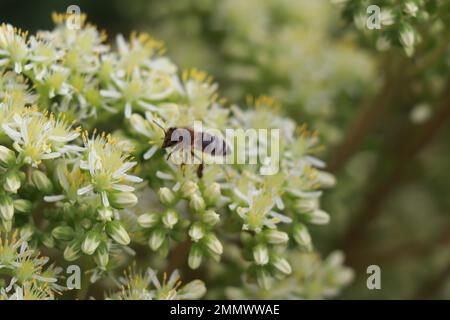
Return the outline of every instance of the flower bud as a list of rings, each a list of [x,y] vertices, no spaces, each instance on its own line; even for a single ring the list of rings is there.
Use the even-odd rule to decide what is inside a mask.
[[[269,243],[274,244],[283,244],[288,242],[289,238],[288,234],[284,232],[272,229],[265,231],[266,238]]]
[[[52,230],[52,236],[58,240],[69,241],[73,239],[75,233],[73,229],[69,226],[58,226]]]
[[[11,171],[7,173],[5,179],[3,186],[5,190],[6,191],[12,193],[17,193],[17,190],[20,188],[21,184],[20,178],[18,174],[16,172],[12,171]]]
[[[264,289],[267,290],[269,290],[272,284],[272,278],[267,270],[261,268],[256,271],[256,278],[259,286]]]
[[[166,226],[168,229],[172,229],[175,224],[177,224],[178,220],[178,215],[175,211],[171,210],[168,210],[163,214],[162,221],[165,227]]]
[[[10,167],[12,167],[15,163],[16,161],[16,157],[15,152],[4,146],[1,146],[0,144],[0,165],[7,168]]]
[[[113,220],[115,221],[111,221],[106,224],[106,233],[114,240],[118,243],[122,245],[128,245],[130,242],[130,238],[127,232],[123,226],[121,225],[119,221]]]
[[[145,228],[150,228],[154,226],[158,223],[159,219],[159,215],[155,213],[147,213],[140,215],[137,219],[138,224],[142,227]]]
[[[204,296],[206,292],[206,288],[204,282],[200,280],[193,280],[181,288],[178,293],[178,297],[181,297],[182,299],[195,300],[199,299]]]
[[[292,269],[289,263],[286,259],[282,258],[276,258],[273,264],[275,268],[284,274],[287,275],[291,274],[292,270]]]
[[[204,234],[203,228],[197,223],[196,223],[192,225],[188,233],[192,240],[192,241],[197,242],[202,238],[203,238]]]
[[[74,240],[65,248],[64,253],[64,259],[68,261],[73,261],[79,258],[80,256],[81,251],[81,247],[79,241],[75,240]]]
[[[12,220],[14,213],[14,208],[12,198],[7,195],[1,195],[0,198],[0,216],[3,220],[7,220],[8,221]]]
[[[159,198],[162,204],[170,206],[174,201],[175,200],[175,196],[172,191],[169,188],[165,187],[161,187],[158,192]]]
[[[45,194],[49,194],[52,192],[53,188],[52,182],[50,180],[46,175],[46,174],[38,170],[33,170],[31,174],[31,181],[32,183],[37,189]]]
[[[311,223],[312,224],[316,224],[321,225],[329,223],[330,219],[330,218],[329,214],[322,210],[318,209],[315,210],[307,214],[307,221]]]
[[[215,204],[219,199],[221,195],[221,188],[219,183],[214,182],[207,187],[204,193],[205,198],[209,204]]]
[[[55,244],[55,241],[53,237],[49,234],[44,234],[41,240],[44,245],[49,248],[53,248]]]
[[[223,247],[221,243],[216,236],[212,233],[210,233],[206,238],[206,245],[211,252],[215,254],[220,255],[223,253]]]
[[[12,227],[12,220],[6,220],[0,219],[0,225],[1,229],[2,229],[6,232],[7,232],[11,231]]]
[[[132,207],[136,205],[138,201],[136,195],[130,192],[116,192],[109,195],[109,199],[112,206],[119,209],[128,208]]]
[[[198,186],[195,182],[191,181],[187,181],[185,182],[184,182],[181,188],[181,193],[183,197],[188,198],[190,197],[198,191]]]
[[[111,208],[107,207],[101,207],[101,208],[97,210],[98,216],[100,220],[106,222],[111,220],[113,216],[113,212]]]
[[[299,245],[303,247],[310,248],[311,246],[311,237],[306,226],[302,224],[298,223],[300,224],[296,224],[293,228],[293,235],[294,239]]]
[[[98,248],[94,257],[94,259],[96,263],[99,267],[104,268],[106,267],[109,261],[109,254],[107,248],[108,247],[104,244],[100,244]]]
[[[82,241],[81,249],[84,253],[88,255],[92,255],[100,244],[100,238],[96,231],[92,230],[88,232],[83,242]]]
[[[202,261],[203,253],[201,249],[198,246],[192,245],[190,250],[188,260],[188,264],[191,269],[197,269],[200,265]]]
[[[203,198],[196,194],[193,194],[189,203],[190,208],[196,212],[199,212],[205,209],[205,203],[203,199]]]
[[[18,212],[24,213],[28,213],[30,212],[32,208],[32,204],[30,201],[23,199],[17,199],[13,201],[14,210]]]
[[[260,266],[266,265],[269,261],[269,255],[267,247],[264,245],[257,245],[253,250],[253,254],[254,260],[257,265],[262,265]]]
[[[297,209],[300,213],[306,213],[314,210],[317,209],[319,204],[317,198],[305,198],[297,201],[295,205]]]
[[[27,241],[30,240],[34,233],[34,226],[30,225],[32,224],[28,224],[24,226],[20,229],[20,236],[23,240]]]
[[[322,188],[330,188],[336,185],[336,179],[334,175],[328,172],[322,171],[318,171],[318,175],[317,178],[318,182]]]
[[[206,210],[202,217],[202,221],[206,223],[208,225],[213,226],[217,224],[220,220],[220,216],[215,211],[211,210]]]
[[[149,240],[149,245],[151,249],[155,251],[159,249],[163,243],[165,239],[165,233],[164,231],[160,229],[155,229],[151,234]]]

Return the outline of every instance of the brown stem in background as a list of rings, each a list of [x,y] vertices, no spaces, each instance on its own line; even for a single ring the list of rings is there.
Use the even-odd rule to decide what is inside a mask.
[[[450,80],[446,86],[443,93],[442,103],[434,115],[420,131],[416,134],[414,126],[410,128],[408,136],[413,138],[406,142],[402,137],[396,146],[396,158],[394,163],[386,173],[386,179],[380,183],[370,192],[347,232],[343,237],[341,246],[347,254],[348,264],[355,265],[354,259],[360,247],[363,236],[371,222],[380,214],[379,210],[382,203],[389,194],[401,181],[401,179],[412,158],[418,154],[434,137],[447,121],[450,116]],[[379,174],[379,172],[375,172],[373,182]]]
[[[419,290],[411,299],[417,300],[432,299],[438,293],[439,293],[442,287],[450,276],[450,262],[444,269],[428,282],[421,288]]]

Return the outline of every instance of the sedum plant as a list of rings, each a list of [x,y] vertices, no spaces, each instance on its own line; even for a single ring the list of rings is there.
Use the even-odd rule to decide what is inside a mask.
[[[164,45],[147,34],[132,33],[128,40],[119,34],[114,45],[107,44],[105,34],[86,22],[82,15],[80,28],[73,28],[69,23],[71,16],[54,14],[55,29],[30,35],[4,23],[0,29],[0,186],[0,224],[5,236],[0,254],[0,274],[4,274],[1,293],[6,298],[54,298],[64,285],[54,285],[57,272],[52,269],[43,277],[43,260],[34,254],[44,250],[59,265],[78,264],[84,273],[78,298],[141,299],[195,299],[203,297],[243,296],[257,298],[291,298],[326,297],[336,293],[351,280],[351,271],[342,266],[342,257],[329,258],[322,263],[314,248],[309,226],[327,224],[331,218],[320,206],[322,189],[335,185],[335,178],[324,170],[325,164],[315,156],[321,147],[317,132],[310,132],[283,115],[277,101],[266,96],[249,99],[245,108],[228,102],[219,94],[217,84],[204,72],[194,69],[181,71],[164,53]],[[270,134],[279,128],[279,164],[275,174],[263,175],[268,164],[206,164],[201,178],[196,165],[179,165],[176,161],[184,152],[163,148],[165,129],[173,127],[193,127],[197,120],[207,129],[266,129]],[[259,145],[268,146],[267,138],[259,137],[255,144],[241,144],[238,139],[226,142],[235,149],[255,154]],[[186,284],[180,283],[177,268],[186,276]],[[158,269],[163,275],[161,282],[153,269]],[[136,264],[122,276],[127,266]],[[272,292],[273,285],[283,288]],[[20,276],[24,268],[27,277]]]

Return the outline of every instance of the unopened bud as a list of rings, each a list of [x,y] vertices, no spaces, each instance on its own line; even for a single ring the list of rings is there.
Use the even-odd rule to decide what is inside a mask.
[[[161,187],[158,192],[159,198],[162,204],[170,206],[174,202],[175,198],[175,196],[172,191],[169,188],[165,187]]]
[[[289,238],[288,234],[284,232],[276,230],[270,229],[265,232],[266,238],[269,243],[274,244],[283,244],[288,242]]]
[[[257,265],[262,265],[260,266],[266,265],[269,261],[269,255],[267,247],[264,245],[257,245],[253,250],[253,254],[254,260]]]
[[[165,212],[162,218],[162,221],[165,226],[170,229],[172,229],[175,224],[177,224],[178,220],[178,215],[175,211],[171,210],[169,210]]]
[[[130,238],[127,232],[124,227],[120,224],[120,222],[116,220],[112,221],[111,221],[106,224],[106,231],[109,236],[118,243],[122,245],[128,245],[130,242]]]
[[[294,226],[293,231],[293,235],[294,239],[299,245],[308,249],[312,248],[311,247],[311,237],[306,226],[302,224],[299,223]]]
[[[4,146],[1,146],[0,144],[0,165],[7,168],[12,166],[14,165],[16,161],[16,157],[15,152]]]
[[[193,280],[186,285],[181,288],[178,293],[178,296],[183,298],[184,299],[195,300],[199,299],[204,296],[206,292],[206,288],[204,282],[200,280]]]
[[[30,212],[32,208],[32,204],[30,201],[23,199],[17,199],[13,201],[14,210],[23,213],[28,213]]]
[[[105,268],[107,265],[109,261],[109,254],[107,248],[108,247],[104,244],[100,244],[98,248],[94,257],[96,264],[102,268]]]
[[[269,290],[272,284],[272,278],[267,270],[261,268],[257,270],[256,275],[257,282],[260,287],[266,290]]]
[[[100,238],[96,231],[92,230],[93,231],[88,232],[83,242],[82,243],[81,249],[84,253],[88,255],[92,255],[100,244]]]
[[[138,223],[141,227],[146,228],[150,228],[156,225],[159,221],[159,215],[155,213],[146,213],[141,215],[140,215],[137,220]]]
[[[136,195],[130,192],[115,192],[117,193],[111,193],[109,199],[112,206],[119,209],[128,208],[132,207],[136,205],[138,201]]]
[[[314,210],[317,209],[319,204],[317,199],[315,198],[304,198],[306,199],[301,199],[297,201],[295,205],[297,209],[300,213],[306,213]]]
[[[80,257],[81,249],[80,242],[75,240],[66,247],[64,251],[64,259],[68,261],[73,261],[79,258]]]
[[[191,181],[187,181],[185,182],[184,182],[181,188],[181,193],[183,197],[188,198],[190,197],[198,191],[198,186],[195,182]]]
[[[276,258],[273,264],[275,268],[284,274],[287,275],[291,274],[292,270],[292,269],[289,263],[286,259],[282,258]]]
[[[308,222],[312,224],[316,224],[321,225],[329,223],[330,219],[330,218],[329,214],[322,210],[318,209],[317,209],[313,211],[307,214],[306,214]]]
[[[220,216],[215,211],[211,210],[206,210],[202,217],[203,222],[204,222],[209,225],[212,226],[216,225],[220,220]]]
[[[97,210],[99,219],[104,222],[111,221],[111,220],[113,216],[113,212],[111,208],[107,207],[101,207],[101,208]]]
[[[18,174],[16,172],[12,171],[6,174],[5,180],[3,186],[5,190],[6,191],[12,193],[17,193],[17,190],[20,188],[21,184],[20,178]]]
[[[55,244],[55,241],[53,237],[49,234],[44,234],[41,239],[43,244],[47,247],[49,248],[53,248]]]
[[[203,199],[203,198],[196,194],[195,194],[193,195],[192,195],[189,205],[191,209],[197,212],[199,212],[205,209],[205,203]]]
[[[31,174],[31,181],[32,183],[37,189],[45,194],[49,194],[52,192],[53,188],[52,182],[50,180],[46,175],[46,174],[38,170],[33,170]]]
[[[197,269],[200,265],[202,261],[203,253],[201,249],[197,246],[193,245],[192,246],[190,250],[188,260],[188,264],[191,269]]]
[[[157,229],[152,232],[149,239],[149,245],[151,249],[155,251],[159,249],[163,243],[165,239],[165,233],[163,230]]]
[[[214,182],[207,187],[204,193],[205,198],[209,204],[214,204],[217,202],[221,195],[221,188],[219,183]]]
[[[223,253],[223,247],[221,243],[218,239],[214,234],[211,233],[207,236],[206,241],[206,245],[211,252],[215,254],[220,255]]]
[[[52,236],[59,240],[69,241],[73,239],[75,233],[73,229],[69,226],[58,226],[52,230]]]
[[[203,238],[204,234],[203,228],[197,223],[192,225],[189,231],[189,236],[191,237],[192,241],[197,242],[202,238]]]
[[[13,200],[7,195],[0,195],[0,217],[4,220],[10,221],[13,218],[14,212]]]

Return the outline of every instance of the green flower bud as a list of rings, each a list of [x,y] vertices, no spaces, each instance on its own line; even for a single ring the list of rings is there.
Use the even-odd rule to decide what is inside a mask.
[[[18,174],[16,172],[12,171],[11,171],[7,173],[5,179],[3,186],[5,190],[6,191],[12,193],[17,193],[17,190],[20,188],[21,184],[20,178]]]
[[[127,232],[123,226],[121,225],[119,221],[115,220],[113,221],[107,222],[106,227],[106,232],[113,240],[122,245],[128,245],[130,242],[130,238]]]
[[[81,249],[84,253],[88,255],[92,255],[100,244],[100,237],[96,231],[92,230],[93,231],[88,232],[83,242],[82,241]]]
[[[73,239],[75,233],[73,229],[69,226],[58,226],[52,230],[52,236],[58,240],[69,241]]]
[[[44,245],[49,248],[53,248],[55,244],[55,241],[53,237],[49,234],[44,234],[41,239]]]
[[[65,248],[64,253],[64,259],[68,261],[73,261],[79,258],[80,256],[81,250],[81,246],[79,241],[78,240],[74,240]]]
[[[204,296],[206,292],[206,288],[204,282],[200,280],[195,280],[190,282],[181,288],[178,293],[178,297],[183,298],[181,299],[195,300],[199,299]]]
[[[113,212],[111,208],[107,207],[102,207],[96,212],[98,212],[98,216],[100,220],[106,222],[111,220],[113,216]]]
[[[32,204],[30,201],[23,199],[17,199],[13,201],[14,210],[18,212],[24,213],[28,213],[31,212],[32,208]]]
[[[205,203],[203,199],[203,198],[196,194],[193,194],[189,203],[190,208],[196,212],[199,212],[205,209]]]
[[[20,237],[25,240],[30,240],[34,233],[34,227],[30,224],[28,224],[24,226],[20,229]]]
[[[292,269],[289,263],[286,259],[277,257],[273,263],[274,267],[282,273],[286,275],[287,275],[291,274],[292,270]]]
[[[306,199],[301,199],[297,201],[295,205],[297,209],[300,213],[306,213],[314,210],[318,208],[319,203],[317,198],[304,198]]]
[[[6,232],[7,232],[11,231],[12,227],[12,220],[6,220],[0,219],[0,225],[2,229]]]
[[[322,225],[325,224],[329,223],[330,219],[330,218],[329,214],[324,211],[320,210],[321,209],[317,209],[313,211],[307,214],[306,213],[307,219],[307,221],[312,224]]]
[[[7,195],[0,195],[0,217],[4,220],[10,221],[13,218],[14,212],[13,200]]]
[[[185,182],[184,182],[181,188],[181,193],[183,197],[188,198],[190,197],[198,191],[198,186],[195,182],[191,181],[187,181]]]
[[[163,243],[165,239],[165,235],[166,236],[164,231],[160,229],[155,229],[151,234],[149,240],[149,245],[151,249],[155,251],[159,249]]]
[[[150,228],[156,225],[159,221],[159,215],[155,213],[146,213],[141,215],[136,219],[139,225],[144,228]]]
[[[165,212],[162,218],[162,221],[165,226],[170,229],[172,229],[175,224],[177,224],[178,220],[178,215],[175,211],[171,210],[169,210]]]
[[[322,188],[330,188],[336,185],[336,179],[334,175],[330,173],[323,171],[319,171],[318,174],[317,178],[318,182]]]
[[[215,254],[220,255],[223,253],[223,247],[221,243],[216,236],[212,233],[208,234],[210,235],[207,235],[205,240],[206,245],[211,252]]]
[[[214,182],[207,187],[204,193],[205,198],[209,204],[215,204],[219,199],[221,195],[221,188],[219,183]]]
[[[117,192],[109,194],[109,199],[112,206],[119,209],[128,208],[132,207],[136,205],[138,201],[138,199],[135,194],[134,194],[130,192]]]
[[[217,224],[220,220],[220,216],[215,211],[211,210],[206,210],[202,217],[202,221],[206,223],[208,225],[213,226]]]
[[[4,146],[1,146],[0,144],[0,165],[7,168],[10,167],[14,166],[14,165],[16,162],[16,157],[15,152]]]
[[[267,270],[261,268],[256,271],[256,277],[258,285],[262,288],[266,290],[269,290],[272,284],[272,278]]]
[[[192,240],[192,241],[197,242],[202,238],[203,238],[204,234],[203,228],[197,223],[196,223],[192,225],[188,233]]]
[[[169,188],[163,187],[161,188],[160,188],[158,192],[159,198],[162,204],[169,206],[173,203],[175,199],[175,195],[173,193]]]
[[[261,266],[266,265],[269,261],[269,255],[267,247],[264,245],[257,245],[253,250],[253,257],[256,264]]]
[[[108,247],[104,244],[100,244],[98,248],[94,257],[94,260],[99,267],[104,268],[108,265],[109,261],[109,254],[107,248]]]
[[[33,170],[31,174],[31,181],[32,183],[37,189],[45,194],[49,194],[53,191],[53,186],[51,181],[46,175],[46,174],[38,170]]]
[[[272,229],[265,231],[265,235],[268,242],[272,244],[283,244],[288,242],[289,238],[288,234],[284,232]]]
[[[202,261],[203,256],[203,252],[202,251],[198,246],[194,245],[192,245],[190,250],[188,260],[188,264],[191,269],[197,269],[200,265]]]
[[[309,249],[311,248],[311,237],[306,226],[302,224],[296,224],[293,228],[293,235],[294,239],[299,245]]]

